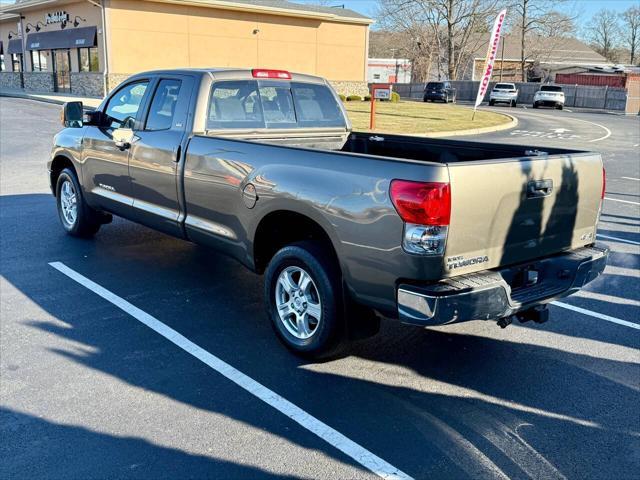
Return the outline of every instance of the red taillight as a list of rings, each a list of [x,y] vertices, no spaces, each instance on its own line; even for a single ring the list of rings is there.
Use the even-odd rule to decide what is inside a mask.
[[[451,201],[450,184],[437,182],[417,182],[402,180],[392,180],[390,188],[390,195],[393,203],[399,215],[405,222],[414,224],[436,226],[446,226],[450,224]]]
[[[606,172],[604,167],[603,166],[602,173],[602,184],[601,199],[603,200],[605,196],[606,184]]]
[[[288,71],[267,69],[252,69],[252,76],[255,78],[263,78],[282,79],[291,80],[291,75]]]

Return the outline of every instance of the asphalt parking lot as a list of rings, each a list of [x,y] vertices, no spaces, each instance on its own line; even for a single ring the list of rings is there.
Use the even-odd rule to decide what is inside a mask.
[[[569,146],[602,152],[607,172],[607,192],[597,239],[613,250],[605,274],[580,293],[552,307],[551,320],[543,325],[515,324],[503,330],[483,321],[422,330],[384,321],[379,336],[355,345],[349,356],[324,363],[310,363],[288,354],[272,333],[264,311],[261,279],[219,254],[117,218],[91,241],[68,238],[59,226],[45,168],[53,135],[59,130],[59,107],[27,100],[0,98],[0,433],[0,478],[374,478],[380,476],[407,478],[640,478],[640,118],[602,114],[498,108],[519,117],[518,128],[472,138],[545,146]]]

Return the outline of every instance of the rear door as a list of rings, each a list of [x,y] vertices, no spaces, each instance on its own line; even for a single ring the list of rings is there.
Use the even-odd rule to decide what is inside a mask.
[[[132,219],[170,234],[181,236],[179,190],[178,169],[185,140],[191,97],[195,81],[194,77],[186,75],[163,75],[158,77],[150,88],[152,92],[141,122],[141,127],[136,133],[135,140],[131,145],[129,164],[133,202]]]
[[[602,162],[599,154],[579,153],[575,154],[542,156],[516,160],[463,162],[449,164],[452,201],[451,220],[445,254],[445,270],[450,276],[524,262],[593,243],[601,200],[602,182]]]

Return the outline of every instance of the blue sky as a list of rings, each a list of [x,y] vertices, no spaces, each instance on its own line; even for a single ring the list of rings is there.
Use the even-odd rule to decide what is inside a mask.
[[[586,19],[584,23],[590,19],[592,15],[601,9],[605,8],[616,11],[622,11],[634,5],[640,5],[640,0],[575,0],[559,6],[562,8],[575,8],[577,13]],[[336,0],[328,4],[331,6],[338,5],[343,5],[348,8],[371,17],[375,17],[377,9],[377,1],[373,0]],[[291,0],[300,3],[319,3],[314,0]]]

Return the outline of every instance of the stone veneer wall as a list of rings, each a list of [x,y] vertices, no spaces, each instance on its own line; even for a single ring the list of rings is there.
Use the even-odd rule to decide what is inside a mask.
[[[82,96],[95,97],[103,97],[104,95],[103,74],[95,72],[71,72],[71,90],[73,94]]]
[[[346,96],[351,95],[358,95],[362,96],[369,95],[369,89],[367,81],[330,81],[331,84],[338,93]],[[117,87],[122,82],[128,78],[132,74],[108,74],[108,88],[110,92]]]
[[[117,86],[133,74],[108,74],[108,91],[110,92],[114,90]]]
[[[346,96],[353,95],[358,95],[363,97],[370,94],[369,90],[368,83],[364,81],[330,81],[330,83],[337,92],[338,93]]]
[[[22,89],[21,75],[23,75],[19,72],[0,72],[0,88],[11,89]]]
[[[54,92],[54,74],[50,72],[24,72],[24,90],[34,92]]]

